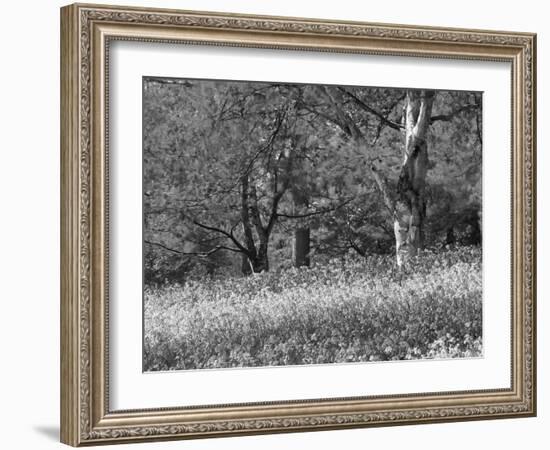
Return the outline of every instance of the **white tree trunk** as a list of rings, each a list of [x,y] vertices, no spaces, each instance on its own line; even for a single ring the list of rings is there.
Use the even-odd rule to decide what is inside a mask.
[[[411,90],[407,92],[405,122],[405,145],[402,166],[397,188],[397,194],[394,223],[397,263],[401,268],[411,256],[415,256],[423,244],[423,228],[426,210],[425,195],[426,176],[428,168],[428,157],[427,134],[430,123],[434,95],[433,91],[421,91]]]

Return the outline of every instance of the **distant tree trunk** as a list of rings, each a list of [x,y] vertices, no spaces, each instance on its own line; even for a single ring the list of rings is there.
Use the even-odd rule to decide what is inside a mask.
[[[294,232],[294,259],[293,257],[294,266],[297,267],[309,266],[310,264],[309,251],[310,253],[310,227],[302,227],[298,226]]]
[[[482,243],[482,234],[483,236],[482,227],[482,221],[481,210],[479,210],[477,215],[477,219],[476,224],[477,222],[477,227],[479,234],[479,238],[478,245],[481,245]]]
[[[434,91],[418,91],[408,90],[406,100],[405,131],[405,149],[397,189],[397,197],[395,207],[394,230],[395,235],[397,263],[401,267],[409,257],[416,255],[423,244],[423,229],[426,212],[425,187],[428,162],[427,132],[430,124],[431,114],[434,97]]]
[[[446,234],[445,245],[454,245],[456,241],[456,239],[454,231],[454,227],[452,224],[447,230]]]
[[[482,241],[481,220],[477,211],[469,214],[466,221],[467,225],[469,225],[470,229],[468,240],[468,244],[473,245],[480,245]]]
[[[310,251],[310,230],[309,226],[302,224],[298,222],[294,230],[293,255],[293,265],[296,267],[310,266],[310,259],[309,255]],[[294,214],[299,214],[302,208],[308,204],[304,194],[297,190],[292,193]]]

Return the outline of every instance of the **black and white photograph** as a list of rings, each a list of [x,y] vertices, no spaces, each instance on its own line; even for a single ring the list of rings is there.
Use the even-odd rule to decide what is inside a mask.
[[[143,368],[144,372],[249,367],[286,366],[483,357],[482,212],[482,155],[483,139],[482,92],[370,86],[351,86],[157,77],[143,77]]]

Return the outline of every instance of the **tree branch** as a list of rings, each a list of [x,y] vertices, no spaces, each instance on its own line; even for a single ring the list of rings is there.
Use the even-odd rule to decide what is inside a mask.
[[[231,240],[237,247],[242,253],[248,254],[249,252],[235,237],[232,232],[228,232],[220,228],[215,227],[203,224],[192,218],[193,223],[201,228],[222,234]]]
[[[261,218],[257,195],[256,188],[253,183],[250,187],[249,198],[251,200],[248,206],[250,210],[252,222],[260,239],[261,240],[265,235],[266,231]]]
[[[275,181],[274,186],[272,205],[270,216],[268,222],[266,229],[267,233],[269,234],[274,226],[278,217],[278,206],[284,195],[287,191],[290,185],[292,168],[293,158],[294,152],[291,152],[287,158],[286,165],[286,169],[285,178],[281,190],[277,192],[277,181]],[[296,142],[294,144],[294,150],[302,143]]]
[[[163,244],[157,242],[147,241],[149,240],[144,240],[144,244],[145,243],[149,245],[157,246],[165,250],[169,251],[173,253],[179,254],[183,254],[183,252],[178,250],[176,250],[166,246]]]
[[[192,87],[193,85],[192,83],[185,79],[170,78],[148,77],[147,76],[146,81],[147,82],[152,82],[160,84],[171,85],[182,85],[186,87]]]
[[[366,255],[366,251],[361,248],[356,244],[354,240],[349,237],[347,238],[348,242],[351,248],[357,252],[360,256],[365,257]]]
[[[383,198],[384,203],[390,214],[394,219],[396,213],[395,210],[395,203],[390,194],[387,180],[384,175],[382,175],[375,165],[371,164],[369,167],[372,174],[378,186]]]
[[[186,256],[194,256],[207,257],[221,250],[226,250],[238,253],[242,253],[241,250],[225,246],[218,246],[206,252],[185,252],[171,248],[161,243],[152,241],[144,240],[145,243],[149,245],[157,246],[167,251],[178,254]]]
[[[353,99],[356,104],[362,109],[374,115],[378,118],[384,123],[391,128],[399,131],[405,128],[402,125],[396,122],[390,120],[386,117],[380,112],[371,107],[358,97],[354,94],[346,89],[339,87],[339,89],[352,99]]]
[[[285,112],[284,112],[277,115],[276,124],[267,141],[266,144],[259,149],[249,162],[246,168],[242,174],[240,174],[241,177],[249,174],[255,161],[256,161],[261,154],[273,147],[274,141],[280,130],[286,114]]]
[[[380,173],[372,161],[372,159],[369,154],[369,147],[365,138],[351,117],[341,109],[341,99],[334,98],[330,92],[325,88],[324,92],[328,97],[337,111],[342,121],[345,122],[345,126],[341,126],[342,131],[348,134],[351,138],[355,140],[365,161],[371,172],[382,194],[384,202],[393,218],[395,214],[395,204],[391,197],[386,178]],[[340,91],[338,91],[337,97],[341,96]]]
[[[342,124],[340,123],[335,119],[327,114],[324,113],[309,106],[302,102],[300,102],[299,106],[305,109],[312,114],[316,115],[321,117],[327,121],[335,125],[340,128],[342,128]]]
[[[465,111],[479,108],[479,105],[475,104],[470,104],[461,107],[454,111],[448,114],[437,115],[430,118],[430,123],[433,123],[437,121],[442,121],[447,122],[451,120],[456,116]]]
[[[243,226],[243,230],[245,241],[245,243],[249,250],[249,256],[255,257],[256,252],[256,248],[254,242],[252,231],[250,223],[249,206],[248,202],[249,196],[249,181],[248,174],[246,174],[241,177],[241,206],[240,204],[241,212],[241,221]],[[230,233],[231,235],[233,231],[233,227]]]
[[[290,219],[294,219],[305,218],[328,213],[339,209],[350,203],[353,199],[353,198],[333,207],[321,210],[308,213],[300,214],[289,214],[281,213],[277,214],[278,217],[282,217]]]

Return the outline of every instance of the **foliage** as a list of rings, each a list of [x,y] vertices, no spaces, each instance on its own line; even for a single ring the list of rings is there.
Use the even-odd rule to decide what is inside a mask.
[[[222,269],[227,273],[245,272],[249,264],[242,264],[243,254],[259,270],[290,267],[293,231],[298,227],[307,227],[311,232],[311,261],[344,257],[350,249],[361,255],[395,253],[392,217],[369,167],[374,164],[390,186],[396,186],[403,163],[405,89],[306,85],[230,81],[144,78],[144,238],[145,282],[151,286],[174,282],[184,284],[198,273],[212,274]],[[453,243],[469,245],[480,243],[481,177],[481,94],[474,92],[436,91],[428,142],[430,163],[427,175],[427,208],[424,243],[432,247]],[[350,125],[362,137],[359,141],[351,137]]]
[[[145,289],[144,312],[145,318],[144,361],[146,370],[163,370],[353,362],[460,357],[480,357],[482,350],[482,288],[481,251],[479,247],[458,247],[437,252],[423,251],[412,263],[407,273],[396,271],[393,255],[377,255],[361,258],[354,252],[308,268],[287,268],[246,277],[214,275],[187,281],[184,285],[149,286]]]

